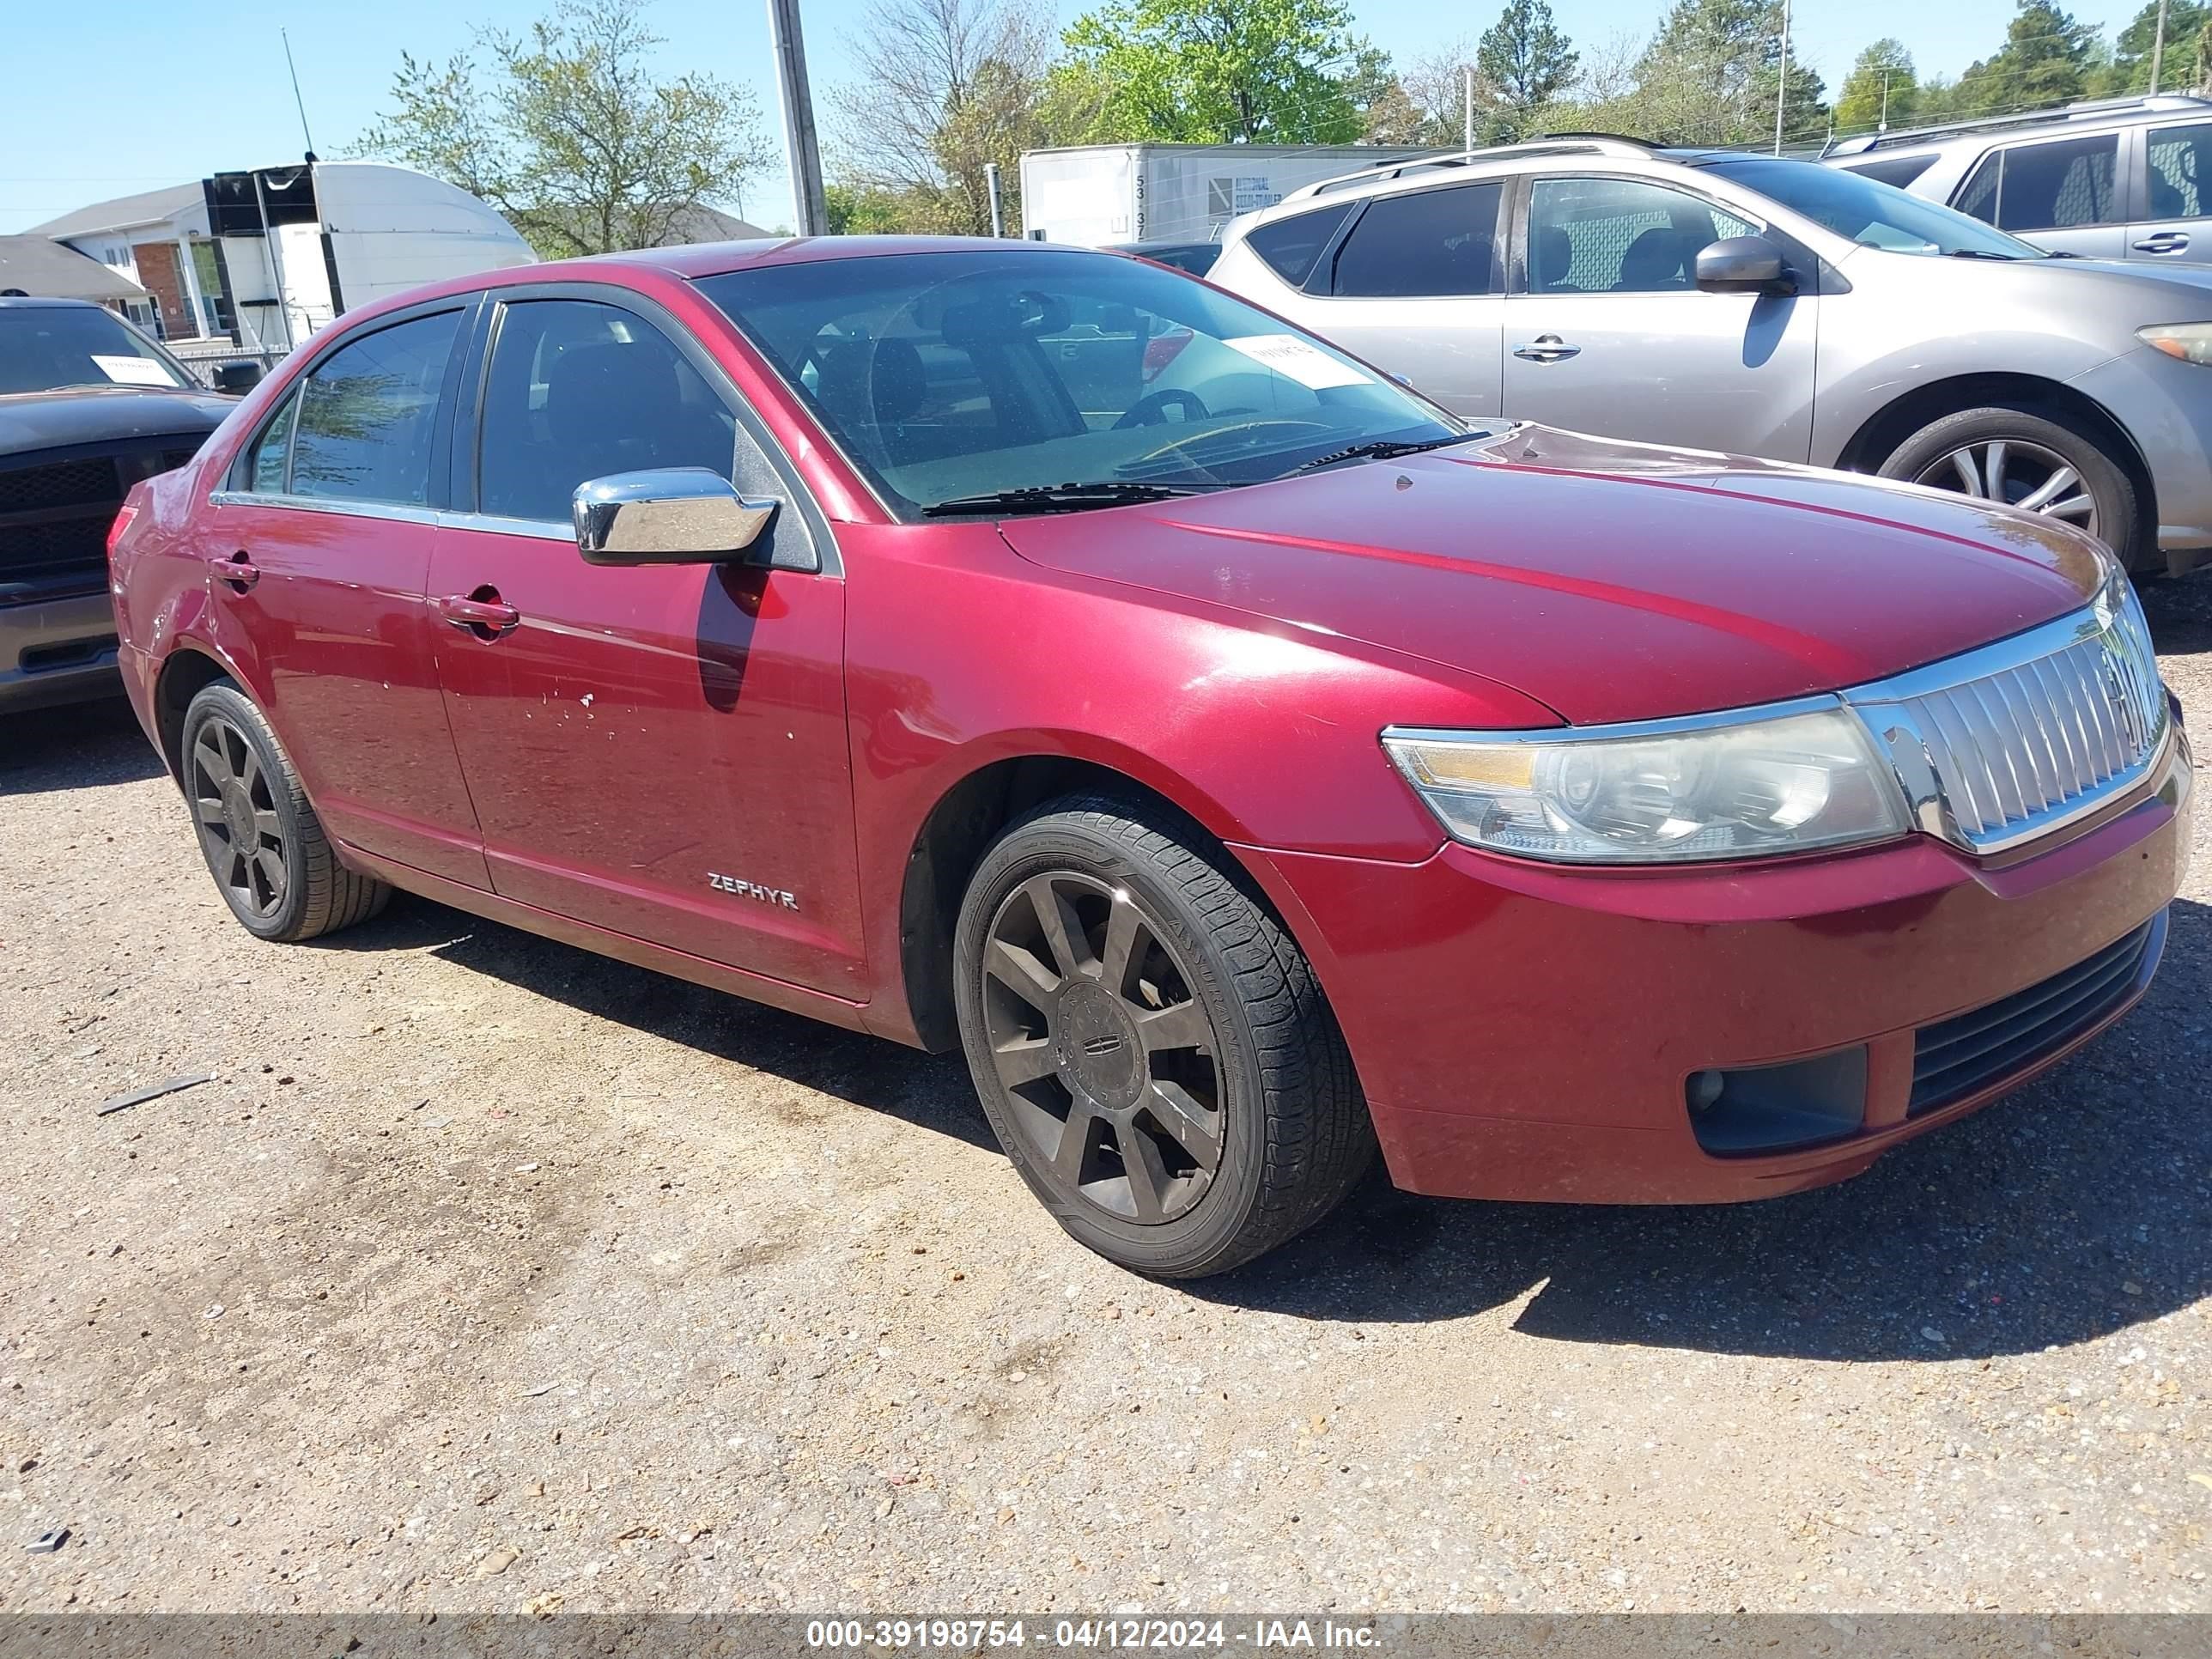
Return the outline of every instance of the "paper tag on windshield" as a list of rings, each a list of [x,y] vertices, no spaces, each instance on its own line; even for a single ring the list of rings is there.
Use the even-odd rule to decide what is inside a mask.
[[[94,354],[90,359],[110,380],[119,384],[171,387],[174,382],[161,364],[154,360],[136,356],[104,355]]]
[[[1372,377],[1292,335],[1273,334],[1224,339],[1223,343],[1273,370],[1315,390],[1374,383]]]

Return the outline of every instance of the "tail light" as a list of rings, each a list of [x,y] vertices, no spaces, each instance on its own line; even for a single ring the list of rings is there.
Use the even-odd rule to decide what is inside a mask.
[[[111,561],[118,544],[137,515],[138,507],[125,504],[118,512],[107,532],[106,542],[106,553]]]
[[[1170,331],[1156,336],[1146,342],[1142,358],[1142,379],[1146,384],[1155,380],[1191,342],[1194,336],[1191,330],[1179,327]]]

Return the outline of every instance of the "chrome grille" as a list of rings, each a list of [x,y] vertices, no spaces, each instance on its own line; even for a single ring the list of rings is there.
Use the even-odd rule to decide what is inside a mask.
[[[1844,694],[1885,750],[1923,829],[1977,854],[1996,852],[2046,833],[2124,792],[2146,773],[2166,740],[2169,711],[2147,624],[2133,593],[2121,577],[2082,612],[1998,645]]]

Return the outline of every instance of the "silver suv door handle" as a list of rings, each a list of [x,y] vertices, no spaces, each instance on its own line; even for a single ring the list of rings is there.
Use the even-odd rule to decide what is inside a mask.
[[[2190,240],[2186,234],[2174,232],[2159,232],[2130,245],[2134,251],[2156,254],[2182,252],[2188,247]]]
[[[1565,343],[1559,335],[1547,333],[1538,336],[1534,341],[1516,348],[1513,354],[1517,357],[1541,363],[1547,363],[1562,361],[1577,355],[1581,348]]]

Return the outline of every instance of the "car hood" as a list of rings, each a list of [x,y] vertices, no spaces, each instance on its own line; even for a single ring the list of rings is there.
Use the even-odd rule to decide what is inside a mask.
[[[1019,554],[1045,567],[1231,607],[1313,633],[1348,636],[1506,684],[1580,725],[1656,718],[1793,698],[1878,679],[2026,629],[2081,606],[2103,574],[2094,543],[2063,526],[1936,491],[1771,462],[1672,451],[1522,425],[1460,447],[1148,506],[1003,523],[1001,532]]]
[[[0,395],[0,456],[172,434],[204,434],[214,430],[235,405],[236,400],[186,390],[159,390],[117,386],[82,388]]]

